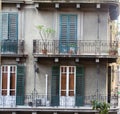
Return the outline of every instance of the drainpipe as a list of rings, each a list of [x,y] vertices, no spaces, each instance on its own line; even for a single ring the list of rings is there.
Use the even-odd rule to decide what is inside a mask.
[[[45,94],[46,98],[46,106],[47,104],[47,96],[48,92],[47,94],[48,86],[48,74],[45,75],[46,79],[46,90]]]
[[[98,100],[99,97],[99,82],[98,84],[99,80],[99,75],[100,69],[99,62],[99,58],[96,58],[96,66],[97,64],[96,69],[96,88],[97,86],[96,92],[96,96]]]

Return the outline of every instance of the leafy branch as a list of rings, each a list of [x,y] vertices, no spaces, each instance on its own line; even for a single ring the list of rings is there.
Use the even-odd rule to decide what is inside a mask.
[[[104,102],[98,102],[97,100],[93,100],[92,102],[91,100],[92,106],[93,111],[94,110],[98,110],[100,114],[108,114],[110,107],[110,105],[108,103]]]

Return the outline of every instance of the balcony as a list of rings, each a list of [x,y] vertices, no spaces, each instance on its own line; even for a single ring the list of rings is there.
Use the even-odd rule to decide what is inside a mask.
[[[89,112],[93,111],[92,108],[91,102],[92,100],[96,100],[102,102],[106,102],[110,104],[110,111],[114,110],[118,108],[118,96],[111,96],[99,95],[95,95],[85,96],[81,99],[83,99],[83,104],[80,106],[76,106],[74,102],[73,104],[73,101],[69,101],[67,97],[64,100],[64,102],[61,102],[60,97],[59,101],[54,99],[54,104],[59,104],[53,106],[51,101],[50,98],[55,96],[48,95],[46,96],[45,94],[41,94],[35,93],[37,94],[29,94],[25,95],[23,104],[21,105],[16,105],[16,101],[15,96],[11,96],[11,98],[7,99],[6,97],[8,96],[0,96],[0,111],[3,111],[3,108],[5,112],[8,109],[12,111],[21,111],[21,107],[22,109],[22,111],[27,111],[29,108],[29,111],[32,111],[34,107],[34,111],[58,111],[62,110],[63,112],[67,110],[68,112],[75,111],[76,111],[76,110],[80,112],[84,111],[88,112],[89,110]]]
[[[120,1],[118,0],[32,0],[34,1],[38,2],[36,1],[41,2],[51,3],[55,2],[56,4],[56,2],[63,3],[71,2],[72,3],[116,3]]]
[[[20,55],[24,54],[24,41],[23,40],[15,41],[3,40],[5,41],[1,41],[1,55],[4,56],[13,56]]]
[[[25,0],[2,0],[2,3],[24,3]]]
[[[117,42],[111,43],[107,41],[102,40],[98,41],[97,40],[93,41],[78,40],[76,41],[64,41],[56,40],[48,41],[44,42],[40,40],[33,40],[33,54],[39,56],[50,56],[54,57],[59,56],[80,56],[78,57],[87,56],[85,57],[90,56],[88,57],[93,56],[93,57],[96,56],[100,56],[106,58],[111,57],[115,57],[116,59],[117,55],[118,42],[117,44]],[[47,50],[44,50],[45,49]]]

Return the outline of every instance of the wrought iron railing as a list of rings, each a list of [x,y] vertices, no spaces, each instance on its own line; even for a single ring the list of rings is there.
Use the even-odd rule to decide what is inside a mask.
[[[44,54],[59,55],[66,54],[70,55],[68,54],[79,55],[116,55],[117,53],[118,43],[116,42],[110,43],[112,42],[101,40],[96,40],[92,41],[86,40],[87,41],[83,40],[71,41],[57,40],[53,40],[42,42],[44,41],[38,40],[33,40],[33,53],[36,54]],[[44,51],[45,48],[46,50],[46,52],[42,52]]]
[[[91,101],[96,100],[100,102],[105,102],[109,103],[111,108],[117,108],[118,106],[118,96],[116,95],[112,96],[98,95],[82,96],[82,101],[83,99],[82,105],[78,106],[78,104],[76,107],[75,99],[70,101],[70,99],[69,102],[68,101],[69,98],[65,97],[64,99],[64,103],[63,100],[61,103],[60,98],[61,100],[60,96],[58,96],[59,98],[59,102],[57,98],[55,101],[55,98],[53,103],[51,100],[52,96],[53,98],[57,96],[55,96],[47,95],[47,96],[44,94],[27,94],[29,95],[25,95],[24,99],[24,103],[21,105],[19,106],[23,106],[28,108],[29,107],[53,107],[53,104],[51,103],[58,104],[55,106],[60,107],[73,107],[71,108],[78,107],[92,107],[91,102]],[[19,105],[16,105],[16,98],[15,96],[0,96],[0,108],[3,107],[1,108],[8,107],[15,107],[17,106],[18,109]]]
[[[24,3],[25,0],[2,0],[3,3]]]
[[[101,3],[105,2],[109,2],[107,3],[114,2],[119,2],[119,0],[75,0],[75,2],[86,3],[96,3],[101,2],[99,3],[103,2]],[[53,2],[57,2],[55,1],[60,2],[68,2],[73,1],[74,3],[74,0],[32,0],[35,1],[42,1],[40,2],[44,1],[42,2],[49,2],[47,1],[51,2],[49,1]]]
[[[1,54],[23,54],[24,52],[24,41],[23,40],[15,41],[14,41],[5,40],[1,41]]]

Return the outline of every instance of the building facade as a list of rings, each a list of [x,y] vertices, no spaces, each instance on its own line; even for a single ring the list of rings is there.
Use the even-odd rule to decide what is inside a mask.
[[[0,113],[5,114],[33,114],[52,113],[56,114],[67,113],[84,114],[88,113],[92,114],[96,113],[96,110],[92,110],[91,101],[96,100],[101,102],[105,102],[110,103],[110,113],[117,113],[118,107],[117,82],[116,70],[113,63],[115,63],[118,56],[117,52],[118,44],[116,36],[114,33],[114,27],[112,23],[118,18],[119,12],[119,1],[117,0],[44,0],[2,0],[2,8],[0,28],[1,34],[0,33],[1,43],[1,53],[0,60],[1,66],[0,89]]]

